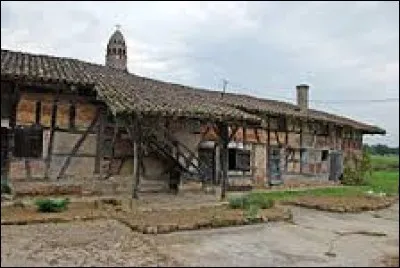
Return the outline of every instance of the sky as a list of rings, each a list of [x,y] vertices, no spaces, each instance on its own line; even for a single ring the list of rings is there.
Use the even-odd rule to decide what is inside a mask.
[[[363,2],[281,2],[277,1],[265,2],[217,2],[158,2],[154,1],[98,2],[24,2],[1,1],[1,48],[75,58],[104,65],[106,46],[109,38],[115,29],[115,25],[120,24],[127,43],[128,67],[130,72],[156,79],[210,89],[221,89],[224,79],[229,80],[226,91],[291,102],[295,102],[296,94],[295,86],[305,82],[310,85],[310,107],[345,116],[384,128],[388,132],[384,135],[365,136],[365,142],[372,144],[380,143],[399,147],[399,1]]]

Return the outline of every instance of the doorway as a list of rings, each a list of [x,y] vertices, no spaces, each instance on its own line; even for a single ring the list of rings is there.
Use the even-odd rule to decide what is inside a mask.
[[[269,150],[269,157],[268,159],[269,163],[268,168],[269,166],[269,184],[272,185],[279,185],[283,183],[280,164],[281,159],[280,148],[276,147],[271,147]]]

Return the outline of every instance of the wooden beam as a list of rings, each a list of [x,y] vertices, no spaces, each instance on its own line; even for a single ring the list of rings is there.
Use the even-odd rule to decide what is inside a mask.
[[[220,154],[221,154],[222,177],[221,186],[221,199],[225,201],[226,195],[227,184],[228,176],[228,152],[229,134],[228,125],[225,123],[220,123],[219,126],[220,138],[221,150]]]
[[[134,135],[133,139],[134,145],[134,161],[133,192],[133,197],[134,199],[138,199],[138,190],[140,182],[140,165],[142,160],[141,139],[141,133],[140,124],[138,116],[134,114],[131,119],[134,130]]]
[[[304,173],[303,172],[303,164],[302,160],[303,156],[303,149],[302,151],[303,147],[303,122],[300,118],[300,174]]]
[[[26,173],[26,177],[29,179],[32,179],[32,176],[30,163],[28,159],[24,159],[25,169]]]
[[[270,165],[270,118],[268,115],[267,120],[267,152],[267,161],[266,165],[267,165],[268,178],[269,182],[271,178]]]
[[[9,180],[10,170],[11,166],[11,162],[13,158],[15,145],[14,137],[15,135],[15,131],[17,112],[17,107],[19,99],[19,86],[17,83],[13,83],[12,95],[11,102],[11,112],[9,122],[9,128],[7,132],[8,145],[7,146],[7,160],[5,164],[5,176],[6,180]]]
[[[112,170],[111,169],[112,163],[115,158],[115,145],[119,129],[119,125],[118,120],[119,119],[115,118],[114,129],[113,135],[111,143],[111,148],[112,152],[111,154],[111,158],[109,161],[109,165],[107,173],[104,179],[108,179],[111,175]],[[129,133],[128,134],[129,136]]]
[[[70,154],[67,158],[62,167],[57,177],[57,179],[60,179],[64,174],[70,163],[72,156],[74,156],[77,152],[84,141],[88,135],[90,131],[92,131],[95,125],[98,120],[100,115],[99,110],[97,110],[96,113],[95,117],[92,121],[88,129],[87,130],[80,138],[76,143],[73,148]]]
[[[106,117],[105,111],[103,107],[101,107],[99,112],[100,114],[97,127],[96,144],[96,155],[94,171],[95,174],[99,174],[101,170],[101,161],[103,158],[103,154],[104,134],[104,127],[105,115]]]
[[[238,124],[237,126],[236,124],[234,130],[231,126],[231,133],[229,137],[229,141],[233,140],[232,139],[236,134],[239,128]]]
[[[247,127],[246,123],[244,123],[242,129],[242,133],[243,137],[242,142],[243,140],[243,147],[245,147],[247,139]],[[246,172],[243,169],[242,174],[243,180],[245,176],[245,174]],[[256,130],[257,129],[253,130],[256,131]]]
[[[59,91],[53,101],[51,119],[50,133],[49,142],[47,149],[46,161],[45,174],[44,176],[47,180],[49,177],[49,172],[51,163],[53,147],[54,140],[54,136],[56,125],[57,111]]]

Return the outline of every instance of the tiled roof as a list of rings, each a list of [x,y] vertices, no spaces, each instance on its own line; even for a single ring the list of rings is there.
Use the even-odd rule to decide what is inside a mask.
[[[225,120],[240,120],[258,124],[263,120],[257,115],[260,113],[281,114],[331,122],[341,125],[345,125],[360,129],[367,133],[377,133],[384,134],[385,130],[346,118],[310,109],[306,112],[300,112],[297,106],[289,103],[258,98],[250,96],[226,93],[222,99],[220,92],[194,88],[147,78],[111,68],[74,59],[18,52],[1,49],[1,79],[11,79],[38,82],[52,82],[91,87],[96,91],[98,95],[110,108],[114,113],[128,113],[134,111],[149,114],[168,116],[179,116]]]

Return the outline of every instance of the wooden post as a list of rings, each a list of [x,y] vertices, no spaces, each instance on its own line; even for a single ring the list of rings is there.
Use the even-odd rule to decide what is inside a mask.
[[[243,149],[245,149],[247,138],[247,127],[246,123],[244,123],[242,129],[243,140],[242,138],[243,145]],[[243,180],[245,177],[245,172],[243,169],[242,174]],[[257,129],[253,128],[253,129],[257,134]]]
[[[271,179],[270,172],[270,118],[268,115],[267,120],[267,146],[266,150],[267,156],[267,164],[268,180],[268,184],[270,181],[270,177]]]
[[[220,138],[221,150],[220,154],[221,158],[222,176],[221,185],[221,200],[225,200],[226,196],[227,181],[228,173],[228,150],[229,136],[229,132],[228,125],[225,123],[220,123],[219,126]]]
[[[19,85],[15,82],[12,94],[12,98],[11,113],[9,123],[9,128],[7,132],[8,136],[7,156],[7,160],[5,164],[6,165],[5,170],[5,177],[7,181],[8,182],[10,178],[9,178],[12,159],[13,159],[15,144],[15,130],[17,114],[17,109],[19,98]]]
[[[303,122],[300,118],[300,174],[304,173],[303,172],[303,164],[302,160],[303,156]]]
[[[47,180],[49,177],[49,171],[51,163],[52,153],[53,150],[54,136],[56,125],[57,112],[58,100],[59,91],[58,91],[56,96],[53,101],[52,111],[51,118],[50,134],[46,160],[45,176],[44,176]]]
[[[134,199],[138,199],[138,189],[140,181],[140,166],[142,159],[142,151],[141,144],[142,140],[141,136],[142,136],[139,119],[137,115],[135,113],[132,117],[133,129],[133,133],[134,137],[133,138],[134,161],[133,180],[133,197]]]
[[[100,116],[98,122],[97,128],[96,143],[96,154],[94,172],[95,174],[99,174],[100,172],[101,161],[103,158],[103,148],[102,150],[104,143],[104,129],[105,115],[106,117],[105,111],[103,108],[99,108],[100,110]]]

